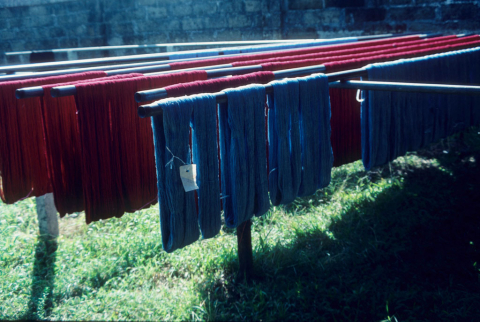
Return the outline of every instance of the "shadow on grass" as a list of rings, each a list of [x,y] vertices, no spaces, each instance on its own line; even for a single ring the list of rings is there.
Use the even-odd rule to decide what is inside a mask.
[[[410,168],[403,176],[403,183],[384,190],[376,199],[362,202],[343,214],[342,219],[329,226],[329,235],[319,230],[297,233],[294,243],[254,249],[254,260],[259,278],[250,285],[235,283],[233,274],[228,275],[225,280],[199,289],[205,300],[205,318],[211,320],[265,320],[378,321],[382,320],[415,321],[447,320],[476,321],[480,315],[480,153],[462,151],[453,158],[447,154],[436,155],[441,167]],[[390,178],[388,166],[383,171],[384,177]],[[225,271],[234,273],[237,268],[233,265]],[[392,165],[394,171],[401,171]]]
[[[55,274],[56,251],[58,247],[57,241],[54,239],[48,239],[39,237],[35,249],[35,258],[32,275],[32,284],[31,293],[28,305],[28,309],[20,320],[46,320],[50,314],[53,307],[53,294]]]

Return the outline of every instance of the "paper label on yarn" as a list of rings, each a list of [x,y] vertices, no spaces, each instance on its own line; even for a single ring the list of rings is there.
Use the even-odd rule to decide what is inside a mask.
[[[185,192],[187,192],[199,189],[198,185],[197,184],[197,177],[196,164],[190,164],[186,165],[180,166],[180,175]]]

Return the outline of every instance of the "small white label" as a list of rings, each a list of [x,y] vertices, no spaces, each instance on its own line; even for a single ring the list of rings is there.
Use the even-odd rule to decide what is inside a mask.
[[[196,181],[197,174],[196,169],[196,164],[190,164],[186,165],[180,166],[180,175],[183,185],[185,192],[188,192],[193,190],[200,189],[199,188]]]

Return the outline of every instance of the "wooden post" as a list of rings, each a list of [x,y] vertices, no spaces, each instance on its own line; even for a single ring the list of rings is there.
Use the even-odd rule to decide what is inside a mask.
[[[239,263],[239,271],[237,276],[237,280],[241,281],[245,279],[248,283],[251,279],[253,274],[253,256],[251,234],[251,220],[248,220],[241,224],[237,228],[238,255]]]
[[[55,238],[59,236],[59,230],[58,217],[54,202],[53,196],[52,192],[47,194],[36,198],[37,215],[39,226],[39,231],[41,236],[47,236],[51,238]]]

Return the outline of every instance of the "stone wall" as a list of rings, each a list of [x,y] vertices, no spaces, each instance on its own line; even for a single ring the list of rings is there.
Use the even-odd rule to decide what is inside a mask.
[[[352,35],[382,33],[392,33],[425,31],[442,32],[447,34],[476,32],[480,32],[480,1],[476,0],[457,1],[453,0],[438,1],[434,0],[323,0],[319,1],[309,0],[287,0],[286,5],[282,33],[283,38],[314,37],[328,37],[332,35]]]
[[[447,33],[480,32],[480,0],[457,1],[453,0],[436,1],[432,0],[177,0],[173,1],[155,0],[1,0],[0,5],[0,52],[95,46],[179,42],[241,40],[263,39],[324,38],[393,32],[439,31]],[[122,50],[110,54],[114,55],[151,52],[155,50]],[[78,53],[80,59],[108,54],[108,52],[94,53]],[[8,63],[17,63],[25,60],[9,58]],[[0,63],[7,63],[6,57],[1,54]]]

